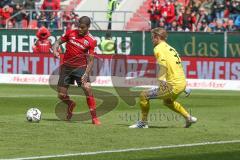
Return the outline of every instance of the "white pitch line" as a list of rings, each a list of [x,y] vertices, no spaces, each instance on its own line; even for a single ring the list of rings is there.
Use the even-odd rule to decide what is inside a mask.
[[[21,95],[7,95],[1,96],[0,94],[0,98],[32,98],[32,97],[36,98],[40,97],[38,98],[47,97],[53,97],[57,98],[57,94],[55,95],[39,95],[41,94],[37,95],[33,95],[35,94],[31,95],[25,94],[26,95],[23,94]],[[81,95],[69,95],[72,97],[83,96]]]
[[[66,157],[75,156],[92,155],[102,154],[111,153],[117,153],[128,152],[135,151],[152,150],[166,149],[171,148],[180,148],[184,147],[201,146],[207,145],[220,144],[225,144],[240,143],[240,140],[231,140],[229,141],[224,141],[206,142],[199,143],[183,144],[174,145],[160,146],[153,147],[137,148],[131,148],[127,149],[111,150],[102,151],[90,152],[85,152],[65,154],[53,155],[44,156],[26,157],[21,158],[5,159],[0,159],[1,160],[29,160],[40,159],[55,158]]]
[[[18,94],[20,95],[0,95],[0,98],[24,98],[39,97],[57,97],[57,95],[40,95],[42,94],[37,95],[36,93],[36,95],[32,94],[33,95],[25,94],[20,94],[22,95]]]

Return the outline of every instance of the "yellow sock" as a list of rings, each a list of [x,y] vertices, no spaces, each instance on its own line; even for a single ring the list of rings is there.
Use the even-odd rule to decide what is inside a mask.
[[[188,118],[189,116],[189,114],[181,104],[175,101],[164,101],[164,103],[167,107],[176,112],[181,114],[183,117]]]
[[[150,106],[149,101],[144,94],[143,92],[140,96],[140,105],[142,113],[142,121],[147,121],[147,119],[149,111]]]

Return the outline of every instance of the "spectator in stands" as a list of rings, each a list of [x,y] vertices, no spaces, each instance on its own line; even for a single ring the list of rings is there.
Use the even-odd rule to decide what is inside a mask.
[[[51,45],[51,41],[52,40],[48,39],[51,35],[50,31],[45,27],[44,26],[40,28],[39,28],[36,34],[36,35],[38,39],[35,44],[32,48],[34,53],[50,53],[51,51],[52,43]]]
[[[202,2],[199,0],[191,0],[193,1],[189,1],[191,2],[190,7],[192,8],[192,12],[198,13],[199,11],[200,6],[201,7]]]
[[[78,24],[77,22],[79,18],[80,18],[78,14],[76,14],[73,10],[70,15],[70,16],[72,23],[72,27],[75,28],[79,25]]]
[[[237,28],[234,24],[234,23],[233,19],[228,19],[226,27],[226,31],[230,31],[230,32],[238,30],[237,29]]]
[[[35,3],[35,0],[25,0],[24,7],[24,9],[29,10],[34,10],[32,11],[26,11],[26,15],[27,25],[28,26],[31,20],[36,19]]]
[[[166,25],[168,29],[169,28],[171,27],[171,23],[175,20],[176,20],[175,12],[175,8],[173,3],[169,0],[166,0],[166,4],[162,7],[161,11],[161,15],[165,18]]]
[[[108,0],[108,10],[107,14],[108,22],[108,30],[111,30],[112,28],[112,16],[113,12],[117,9],[118,5],[118,0]]]
[[[208,25],[207,21],[205,20],[204,19],[199,27],[198,31],[205,32],[211,32],[211,29]]]
[[[165,24],[165,19],[164,18],[160,18],[159,27],[163,28],[167,30],[167,26]]]
[[[11,6],[12,2],[12,0],[1,0],[0,3],[0,8],[4,8],[6,6]]]
[[[196,17],[196,21],[195,26],[196,26],[196,30],[197,32],[200,28],[203,21],[207,23],[208,25],[209,22],[208,17],[204,8],[202,6],[199,10],[199,12]]]
[[[212,10],[214,17],[215,18],[219,19],[223,19],[224,17],[225,4],[226,6],[225,1],[226,0],[214,0],[212,7],[213,7]]]
[[[207,0],[203,2],[201,6],[203,8],[204,8],[208,17],[208,20],[211,21],[212,21],[214,16],[211,14],[213,14],[212,11],[213,1],[215,0]]]
[[[150,15],[151,27],[152,29],[158,27],[159,27],[160,19],[161,18],[160,11],[161,8],[159,0],[152,0],[149,5],[148,12]]]
[[[189,6],[190,4],[190,0],[184,0],[184,4],[183,5],[185,6]]]
[[[116,52],[116,47],[117,49],[115,41],[112,39],[112,36],[110,32],[107,32],[105,36],[105,39],[102,40],[100,45],[102,52],[102,54],[115,54]]]
[[[17,15],[14,17],[14,24],[15,28],[20,28],[24,27],[22,26],[22,22],[25,16],[26,16],[26,12],[23,10],[23,6],[22,6],[18,3],[17,3],[14,9],[13,15]]]
[[[225,30],[224,26],[223,25],[223,21],[221,19],[217,19],[216,21],[216,25],[213,29],[214,32],[224,32]]]
[[[9,7],[11,6],[5,5],[0,11],[0,26],[5,28],[7,23],[7,19],[10,18],[13,12],[13,8]]]
[[[35,0],[35,7],[36,15],[36,19],[38,19],[38,17],[41,13],[42,3],[41,4],[42,0]]]
[[[186,7],[182,6],[177,10],[176,14],[177,13],[176,19],[178,26],[181,26],[182,28],[183,22],[183,16],[185,12],[185,8]]]
[[[65,31],[71,30],[71,29],[76,27],[75,23],[77,22],[79,18],[78,13],[77,15],[74,11],[70,12],[67,11],[63,12],[62,19],[63,23],[63,27]]]
[[[57,14],[58,9],[59,11],[60,9],[60,0],[44,0],[44,1],[41,8],[43,10],[50,10],[57,11],[55,12],[54,13],[56,16]],[[48,11],[43,12],[47,14],[49,11],[47,12]]]
[[[180,2],[176,0],[174,3],[175,11],[176,15],[178,15],[179,11],[180,9],[181,11],[182,6],[184,9],[184,5]]]
[[[196,19],[196,15],[195,15],[196,13],[195,12],[191,12],[191,8],[189,7],[187,7],[182,16],[182,19],[180,23],[181,25],[182,23],[182,27],[184,31],[193,31],[195,25]]]
[[[64,11],[62,16],[63,26],[64,30],[66,31],[71,29],[72,28],[71,17],[70,13],[66,11]]]
[[[25,0],[11,0],[11,3],[12,5],[21,4],[19,5],[23,6],[25,2]]]
[[[39,21],[38,26],[41,27],[39,26],[44,26],[48,28],[56,28],[54,29],[58,28],[58,14],[57,16],[58,12],[56,11],[60,10],[60,0],[44,0],[44,1],[41,8],[43,10],[39,18]]]
[[[178,27],[177,21],[175,19],[171,24],[171,26],[167,29],[170,31],[178,31],[179,28]]]
[[[240,30],[240,15],[238,16],[236,17],[238,18],[236,18],[234,23],[238,30],[239,28]]]
[[[232,0],[230,3],[229,7],[229,11],[230,13],[229,17],[234,20],[240,15],[240,0]]]

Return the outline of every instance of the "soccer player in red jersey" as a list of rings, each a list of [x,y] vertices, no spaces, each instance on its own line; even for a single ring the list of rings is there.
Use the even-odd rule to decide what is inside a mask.
[[[67,121],[71,119],[73,110],[77,104],[72,100],[71,100],[68,94],[68,89],[70,84],[74,81],[76,81],[78,85],[82,88],[86,96],[87,103],[89,107],[92,118],[92,123],[96,125],[101,124],[97,117],[96,112],[96,105],[91,86],[89,79],[89,75],[92,69],[94,61],[95,48],[97,44],[97,42],[94,38],[89,32],[89,28],[91,23],[90,18],[86,16],[84,16],[79,19],[78,24],[78,29],[72,30],[67,31],[65,35],[64,35],[55,42],[53,46],[53,53],[56,58],[60,58],[59,54],[58,49],[61,44],[66,43],[66,51],[63,60],[63,64],[60,69],[60,75],[58,83],[58,96],[64,103],[68,105]]]

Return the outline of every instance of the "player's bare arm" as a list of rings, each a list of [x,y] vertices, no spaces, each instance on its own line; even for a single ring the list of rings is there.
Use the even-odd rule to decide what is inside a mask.
[[[94,56],[93,55],[89,55],[88,64],[85,72],[83,76],[82,77],[82,83],[86,83],[87,81],[88,76],[89,78],[90,73],[92,70],[94,62]]]
[[[60,52],[59,54],[58,50],[61,44],[65,43],[64,42],[60,37],[57,41],[56,40],[52,47],[53,53],[55,58],[60,58]]]

